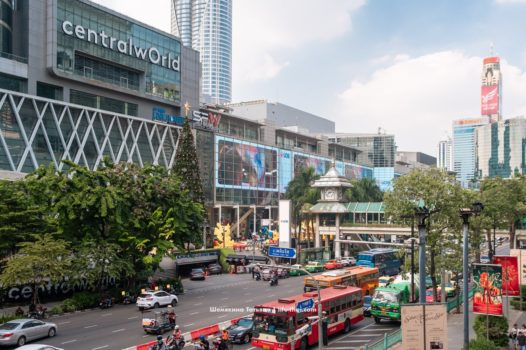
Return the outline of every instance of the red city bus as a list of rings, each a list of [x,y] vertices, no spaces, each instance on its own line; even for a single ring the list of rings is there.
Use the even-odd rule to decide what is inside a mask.
[[[273,350],[288,350],[297,349],[304,350],[310,345],[318,343],[318,297],[317,292],[309,292],[258,305],[254,309],[254,327],[252,345],[258,348]],[[351,326],[364,319],[363,310],[362,288],[338,285],[320,290],[322,306],[322,310],[328,323],[328,336],[341,331],[350,332]],[[314,302],[314,306],[310,309],[297,309],[300,303],[308,302],[311,298]],[[294,347],[291,346],[294,341]]]

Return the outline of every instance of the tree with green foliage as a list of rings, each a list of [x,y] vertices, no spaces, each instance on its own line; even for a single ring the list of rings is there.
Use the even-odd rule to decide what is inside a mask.
[[[68,244],[63,240],[57,239],[50,234],[32,235],[32,241],[19,243],[19,252],[7,259],[6,265],[0,276],[0,281],[3,287],[7,287],[27,284],[31,286],[33,291],[33,303],[38,304],[38,287],[49,282],[56,283],[61,281],[71,272],[71,254]]]
[[[488,340],[485,338],[476,338],[478,339],[474,339],[470,340],[469,345],[469,349],[472,350],[498,350],[499,348],[492,341]]]
[[[445,253],[448,243],[453,242],[458,246],[462,240],[461,231],[461,220],[458,213],[459,208],[465,207],[466,203],[470,203],[466,193],[455,180],[456,179],[440,169],[431,168],[427,169],[416,169],[406,175],[395,180],[392,191],[384,193],[385,216],[394,222],[404,222],[405,218],[415,215],[415,204],[422,200],[431,211],[426,222],[427,236],[426,242],[427,246],[426,251],[428,255],[426,260],[428,272],[433,282],[434,293],[437,294],[437,272],[442,268],[449,270],[451,257]]]
[[[495,316],[477,315],[473,327],[478,339],[484,338],[489,340],[495,344],[495,345],[500,347],[508,345],[509,340],[508,337],[508,321],[506,317],[500,316]]]
[[[285,197],[291,201],[292,216],[292,220],[295,230],[298,239],[301,236],[302,222],[307,216],[309,212],[304,210],[315,204],[320,199],[320,190],[317,188],[312,188],[311,186],[319,177],[312,166],[307,168],[303,168],[300,173],[295,175],[295,176],[289,183],[286,190]]]
[[[374,180],[369,178],[365,177],[359,180],[355,179],[351,181],[352,187],[347,189],[345,192],[345,196],[349,202],[382,202],[384,194],[380,189]]]

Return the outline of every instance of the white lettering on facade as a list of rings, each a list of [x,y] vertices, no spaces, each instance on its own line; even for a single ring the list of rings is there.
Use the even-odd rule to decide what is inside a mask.
[[[71,21],[63,21],[61,28],[63,32],[67,35],[99,45],[99,36],[100,38],[100,45],[106,48],[144,60],[147,60],[153,64],[156,64],[178,72],[180,71],[180,56],[176,56],[172,58],[171,54],[166,55],[162,55],[156,47],[144,48],[133,45],[133,39],[130,38],[126,41],[107,35],[103,29],[99,32],[79,25],[74,25]]]

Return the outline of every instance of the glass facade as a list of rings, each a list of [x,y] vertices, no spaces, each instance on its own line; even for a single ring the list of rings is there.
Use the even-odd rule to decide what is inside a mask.
[[[478,127],[476,131],[477,169],[477,174],[479,178],[494,177],[508,178],[516,174],[526,174],[526,120],[522,117],[493,123]]]
[[[0,88],[19,92],[27,92],[27,80],[9,75],[0,73]]]
[[[107,110],[113,112],[133,116],[137,116],[138,112],[138,105],[131,103],[107,97],[101,96],[96,95],[72,89],[70,91],[70,102],[76,104],[94,108]]]
[[[57,17],[57,57],[56,68],[61,71],[127,89],[138,90],[143,86],[146,94],[157,96],[180,104],[181,76],[179,69],[181,50],[181,45],[179,41],[169,36],[147,28],[102,10],[92,5],[78,1],[58,0]],[[141,85],[140,79],[144,79],[144,85]]]
[[[63,98],[63,89],[62,87],[49,84],[40,82],[37,82],[37,96],[51,99],[62,100]]]
[[[476,151],[475,132],[476,128],[487,123],[487,118],[478,118],[474,119],[464,119],[453,121],[453,148],[454,170],[456,174],[456,179],[463,187],[468,188],[474,187],[476,171]]]
[[[395,162],[396,146],[394,138],[394,135],[374,134],[338,134],[329,136],[329,141],[335,143],[339,143],[350,146],[363,152],[357,153],[357,162],[361,164],[369,164],[375,167],[394,167]]]
[[[159,164],[171,169],[174,162],[179,128],[177,127],[146,120],[110,114],[111,112],[94,109],[81,108],[60,101],[52,102],[40,98],[0,90],[0,170],[23,172],[31,172],[41,165],[52,163],[60,170],[64,167],[62,160],[69,160],[92,169],[96,168],[105,156],[114,162],[133,162],[142,166],[147,163]]]
[[[13,13],[12,2],[8,0],[0,0],[0,49],[2,54],[12,54],[12,29]]]

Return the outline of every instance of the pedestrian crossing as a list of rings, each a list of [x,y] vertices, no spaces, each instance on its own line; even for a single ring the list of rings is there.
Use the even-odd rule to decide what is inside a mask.
[[[337,338],[329,339],[329,345],[325,348],[332,350],[360,350],[364,349],[365,345],[379,340],[383,338],[385,333],[391,333],[399,329],[399,325],[396,323],[385,323],[381,324],[371,323],[367,325],[350,332],[350,333]]]

